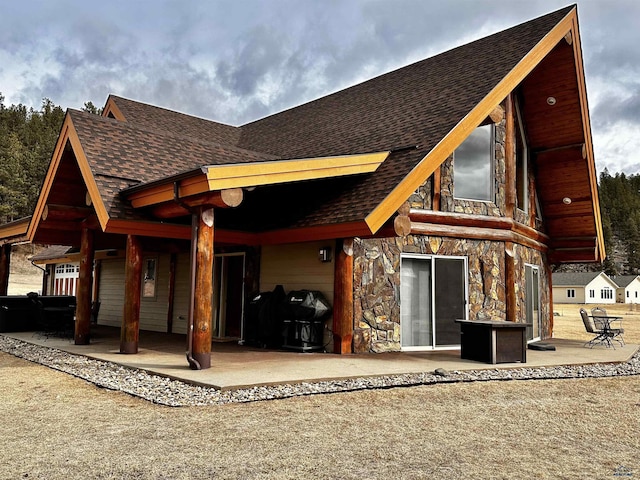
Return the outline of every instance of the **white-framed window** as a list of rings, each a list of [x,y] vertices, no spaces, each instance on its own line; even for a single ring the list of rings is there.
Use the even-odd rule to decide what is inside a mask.
[[[629,294],[631,293],[628,291],[626,293],[626,297],[628,298],[631,296]]]
[[[601,289],[601,299],[605,300],[608,299],[612,299],[613,297],[613,293],[612,289],[608,288],[609,287],[605,287]]]
[[[454,197],[460,199],[483,201],[494,201],[494,143],[495,131],[493,123],[476,128],[458,148],[454,151],[453,168]]]
[[[589,292],[589,297],[591,298],[595,298],[595,291],[594,289],[590,289]]]
[[[638,298],[638,293],[636,290],[635,294],[635,298]]]
[[[575,298],[576,294],[576,293],[575,289],[567,289],[567,298]]]

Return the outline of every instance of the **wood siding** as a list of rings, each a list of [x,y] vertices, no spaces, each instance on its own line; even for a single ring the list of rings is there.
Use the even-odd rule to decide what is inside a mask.
[[[98,319],[98,324],[121,327],[125,294],[124,287],[125,259],[106,259],[102,261],[99,298],[101,303]],[[140,310],[140,330],[166,332],[167,324],[166,320],[168,305],[169,254],[162,254],[157,256],[158,260],[155,298],[142,298]],[[181,297],[181,286],[176,285],[176,303]],[[177,331],[181,321],[174,319],[174,331]],[[182,328],[186,331],[186,319]],[[155,255],[145,254],[145,258]],[[177,313],[182,311],[174,309]],[[187,268],[188,266],[188,254],[187,256]],[[181,270],[179,264],[178,273]],[[188,283],[187,285],[187,297],[188,295]]]
[[[335,242],[310,242],[297,244],[264,246],[262,252],[260,274],[260,291],[271,291],[278,285],[282,285],[287,293],[293,290],[316,290],[321,292],[332,305],[333,301]],[[320,248],[330,246],[332,251],[332,261],[323,263],[318,258],[318,252]]]
[[[177,257],[175,290],[173,320],[173,333],[187,334],[187,324],[189,309],[190,277],[190,252],[178,253]]]

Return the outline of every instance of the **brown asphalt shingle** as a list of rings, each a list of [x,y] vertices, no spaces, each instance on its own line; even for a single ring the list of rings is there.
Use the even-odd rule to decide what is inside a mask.
[[[120,178],[123,186],[152,181],[210,164],[258,161],[277,158],[302,158],[390,150],[398,146],[415,145],[418,149],[394,151],[375,173],[343,178],[257,188],[239,208],[221,212],[218,218],[223,224],[254,231],[293,226],[305,226],[363,220],[475,106],[574,8],[567,7],[520,25],[386,74],[347,89],[240,127],[231,127],[117,97],[111,97],[126,118],[126,123],[73,111],[72,116],[97,181],[106,188],[108,182],[99,176]],[[114,196],[117,185],[109,185],[103,196],[111,214],[128,216],[133,214]]]

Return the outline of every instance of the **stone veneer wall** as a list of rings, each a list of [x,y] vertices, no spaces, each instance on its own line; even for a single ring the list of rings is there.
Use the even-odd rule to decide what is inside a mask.
[[[506,313],[505,267],[505,246],[503,242],[460,239],[430,236],[410,235],[404,238],[358,239],[354,242],[354,349],[355,353],[395,351],[400,350],[400,263],[401,253],[425,254],[448,256],[464,256],[468,257],[469,319],[505,319]],[[506,120],[502,119],[495,127],[494,176],[495,202],[462,200],[454,198],[453,155],[444,161],[440,168],[440,205],[436,206],[440,211],[492,216],[506,216],[505,135]],[[544,256],[541,252],[519,245],[514,245],[515,260],[517,320],[524,321],[525,293],[524,287],[525,263],[539,266],[542,338],[547,338],[551,335],[549,273]],[[408,199],[411,208],[433,209],[433,175],[423,183]],[[514,212],[516,221],[528,225],[532,224],[541,231],[542,226],[535,216],[536,205],[531,205],[529,215],[518,209]],[[529,192],[535,191],[535,180],[533,162],[529,162]]]
[[[480,319],[505,319],[506,311],[505,270],[505,247],[503,242],[410,235],[404,238],[358,239],[354,242],[354,349],[355,353],[400,351],[400,265],[401,253],[424,254],[468,257],[469,318],[473,320]],[[524,321],[525,292],[524,287],[525,263],[539,266],[542,328],[542,338],[550,336],[550,304],[548,274],[542,253],[516,244],[514,251],[516,276],[517,320]]]

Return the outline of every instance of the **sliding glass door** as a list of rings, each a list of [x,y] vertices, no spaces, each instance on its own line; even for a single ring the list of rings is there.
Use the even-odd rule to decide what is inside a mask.
[[[539,273],[539,266],[525,264],[525,314],[526,322],[530,324],[527,328],[527,340],[540,339],[540,324],[541,320],[540,316]]]
[[[455,323],[455,319],[467,318],[467,278],[466,257],[417,256],[403,256],[401,266],[401,286],[400,290],[401,308],[401,345],[404,350],[457,346],[461,343],[459,325]]]

